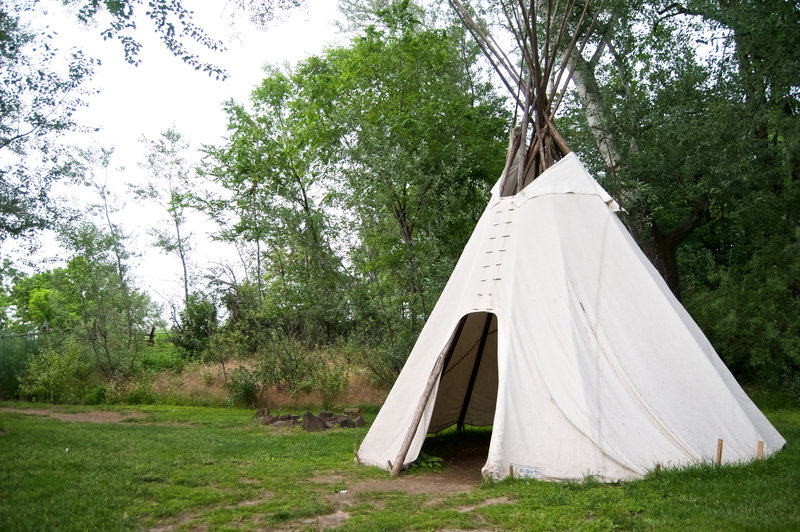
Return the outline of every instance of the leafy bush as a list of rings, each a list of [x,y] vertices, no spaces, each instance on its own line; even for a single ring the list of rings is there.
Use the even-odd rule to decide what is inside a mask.
[[[262,354],[257,370],[258,377],[265,388],[275,385],[282,386],[294,397],[301,392],[308,392],[314,387],[317,368],[322,363],[314,351],[307,348],[300,342],[288,336],[277,333],[273,333],[271,341]]]
[[[173,329],[173,341],[176,346],[181,349],[189,360],[202,360],[210,345],[211,338],[217,332],[218,324],[217,309],[213,300],[204,294],[200,293],[193,293],[189,297],[185,307],[180,313],[179,321]]]
[[[30,356],[35,356],[38,352],[36,340],[25,337],[0,337],[0,399],[9,399],[13,398],[17,395],[19,384],[19,379],[25,368],[27,360]]]
[[[322,361],[317,367],[314,373],[314,388],[322,394],[323,408],[329,410],[333,410],[339,408],[339,398],[348,390],[348,375],[346,369],[341,365],[334,361],[330,362]]]
[[[159,371],[170,370],[180,372],[183,368],[185,361],[178,350],[173,345],[157,345],[148,347],[140,354],[139,365],[144,369],[159,372]]]
[[[375,346],[369,339],[356,335],[344,345],[344,355],[350,363],[365,367],[371,374],[370,382],[376,386],[390,388],[393,384],[402,369],[406,359],[413,348],[415,339],[410,339],[406,341],[399,341],[394,344],[383,344]]]
[[[795,404],[800,405],[800,373],[796,373],[791,377],[785,377],[788,398],[789,397]]]
[[[430,455],[424,452],[420,452],[416,461],[412,463],[409,469],[417,471],[440,471],[444,466],[444,461],[442,458]]]
[[[96,385],[88,389],[84,397],[84,403],[88,405],[95,405],[104,404],[106,401],[106,396],[107,392],[105,386]]]
[[[146,404],[154,404],[156,401],[156,395],[149,380],[144,380],[144,381],[137,383],[136,386],[124,395],[123,399],[125,403],[133,405]]]
[[[258,382],[256,375],[244,367],[241,366],[234,369],[229,375],[228,387],[231,394],[230,400],[235,404],[250,407],[255,406],[259,389]]]
[[[48,348],[40,354],[31,357],[20,379],[19,390],[21,396],[55,402],[60,399],[69,389],[82,367],[80,362],[81,352],[77,345],[72,342],[67,342],[59,350]]]

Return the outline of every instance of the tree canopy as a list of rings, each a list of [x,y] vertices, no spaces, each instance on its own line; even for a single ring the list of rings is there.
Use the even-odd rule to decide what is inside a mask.
[[[151,186],[138,187],[142,196],[160,200],[170,225],[157,240],[164,251],[175,252],[183,267],[183,309],[175,308],[175,339],[192,358],[248,356],[259,362],[235,378],[285,386],[293,392],[313,386],[339,386],[343,375],[315,373],[317,367],[335,367],[330,352],[364,363],[375,378],[389,383],[399,370],[449,276],[503,167],[514,111],[468,32],[451,18],[408,0],[347,0],[344,4],[357,28],[351,41],[287,67],[269,67],[247,102],[226,102],[228,129],[225,141],[203,148],[204,161],[196,173],[184,165],[180,139],[174,131],[151,143]],[[585,21],[596,21],[587,45],[565,62],[572,83],[554,121],[567,143],[625,209],[623,221],[739,379],[800,392],[800,222],[800,9],[793,3],[736,1],[629,2],[589,2]],[[105,163],[59,152],[53,139],[73,127],[72,116],[94,65],[81,55],[50,54],[47,35],[31,34],[4,5],[0,59],[7,78],[0,117],[0,152],[42,154],[41,168],[12,163],[0,169],[0,240],[54,224],[48,186],[62,175],[89,177]],[[67,265],[26,276],[5,261],[0,272],[0,328],[39,331],[42,325],[83,331],[82,342],[102,347],[92,335],[107,320],[114,323],[115,353],[136,353],[132,342],[154,317],[132,274],[129,241],[117,224],[113,196],[96,180],[100,216],[62,232],[70,250]],[[182,3],[104,2],[68,2],[85,21],[101,15],[111,22],[103,35],[121,41],[132,62],[137,60],[134,20],[152,20],[171,51],[202,70],[217,74],[193,49],[220,45],[194,26]],[[234,261],[205,266],[208,286],[191,285],[185,215],[191,209],[207,214],[218,225],[213,237],[236,248]],[[462,1],[484,31],[500,38],[507,24],[504,2]],[[301,2],[241,2],[234,3],[264,20]],[[578,17],[559,21],[575,30]]]

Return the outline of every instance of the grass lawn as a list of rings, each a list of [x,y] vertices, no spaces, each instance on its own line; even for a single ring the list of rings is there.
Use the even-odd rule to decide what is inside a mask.
[[[338,429],[315,434],[262,427],[248,410],[165,406],[122,407],[106,406],[93,409],[119,413],[112,423],[81,422],[7,411],[0,413],[0,530],[101,530],[132,529],[183,530],[275,529],[312,530],[333,526],[345,530],[472,530],[565,530],[655,529],[670,530],[800,530],[800,409],[774,407],[764,411],[790,444],[771,459],[735,467],[701,467],[678,471],[661,471],[640,481],[610,485],[521,481],[486,482],[457,492],[407,490],[402,479],[388,480],[388,473],[353,463],[353,445],[362,439],[366,429]],[[439,472],[412,472],[417,485],[435,484]],[[89,407],[43,407],[52,413],[88,413]],[[43,408],[40,404],[0,403],[2,409]]]

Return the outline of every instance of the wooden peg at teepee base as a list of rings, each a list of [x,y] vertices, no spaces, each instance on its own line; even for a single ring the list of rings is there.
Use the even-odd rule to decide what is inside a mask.
[[[723,441],[722,439],[718,439],[717,448],[716,459],[715,463],[716,467],[720,467],[722,458]]]
[[[760,440],[759,439],[757,446],[757,459],[761,461],[764,457],[764,442]]]

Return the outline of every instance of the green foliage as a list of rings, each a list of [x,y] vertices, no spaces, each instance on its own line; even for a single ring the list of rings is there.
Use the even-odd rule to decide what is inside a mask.
[[[298,393],[310,391],[314,384],[314,374],[320,362],[316,352],[308,348],[298,341],[275,332],[262,353],[257,370],[260,380],[265,387],[277,385],[287,390],[291,396],[295,397]]]
[[[256,406],[258,396],[259,388],[258,382],[256,374],[252,372],[242,365],[232,370],[228,376],[228,387],[230,391],[232,403],[239,406],[252,407]]]
[[[410,471],[437,471],[443,468],[445,464],[442,458],[430,455],[424,452],[420,452],[416,461],[409,466]]]
[[[120,250],[121,243],[115,235],[88,223],[72,227],[66,238],[75,253],[66,266],[20,278],[11,290],[11,297],[15,305],[16,327],[22,330],[52,330],[52,341],[57,345],[62,341],[77,343],[91,349],[96,369],[108,376],[119,370],[129,371],[134,363],[152,322],[156,320],[154,305],[146,294],[131,287],[123,260],[125,255]]]
[[[743,381],[761,383],[783,388],[790,393],[800,379],[800,325],[794,320],[786,317],[800,314],[800,292],[796,281],[800,276],[800,265],[797,260],[800,246],[796,237],[788,245],[776,236],[770,245],[756,251],[740,265],[721,269],[715,265],[708,275],[717,282],[713,289],[703,285],[694,287],[686,302],[732,371]]]
[[[371,372],[371,377],[379,387],[390,388],[402,369],[404,364],[416,341],[416,337],[409,333],[389,337],[390,341],[376,345],[375,339],[368,332],[379,335],[384,332],[380,328],[382,324],[374,324],[363,336],[355,334],[350,337],[347,344],[343,348],[346,357],[354,363],[366,368]]]
[[[24,336],[0,336],[0,399],[11,399],[17,397],[20,378],[24,371],[29,359],[38,356],[38,343],[35,339]]]
[[[139,53],[141,46],[135,35],[137,17],[147,17],[152,24],[160,40],[171,53],[193,68],[224,79],[225,75],[223,70],[204,61],[192,50],[193,46],[185,41],[191,41],[210,50],[224,49],[223,43],[210,37],[204,29],[195,24],[192,11],[185,8],[180,0],[171,2],[150,2],[146,4],[141,0],[117,0],[106,2],[98,2],[90,0],[71,0],[65,3],[73,6],[79,22],[86,25],[95,25],[99,19],[106,25],[100,32],[105,40],[118,40],[122,45],[126,60],[132,64],[140,64]]]
[[[354,216],[350,226],[359,239],[349,250],[355,279],[351,289],[356,336],[374,346],[372,365],[385,380],[393,380],[422,325],[433,306],[484,207],[488,187],[500,175],[507,118],[490,88],[475,79],[476,50],[465,45],[459,28],[449,28],[446,32],[424,28],[404,5],[397,4],[383,15],[387,17],[387,30],[370,29],[349,48],[332,50],[324,63],[309,61],[299,68],[315,91],[314,103],[326,119],[324,129],[350,139],[336,155],[343,168],[337,202]],[[331,78],[337,81],[325,88]]]
[[[180,349],[188,360],[202,360],[209,348],[212,336],[217,332],[218,327],[217,308],[215,302],[205,294],[196,292],[190,294],[184,309],[180,313],[178,322],[174,326],[171,337],[176,347]]]
[[[83,402],[88,405],[97,405],[104,404],[107,400],[107,390],[104,386],[96,385],[89,388],[86,392],[83,398]]]
[[[135,386],[122,396],[122,400],[124,403],[132,405],[143,405],[154,404],[158,398],[152,387],[152,383],[150,379],[145,376],[135,383]]]
[[[47,401],[52,403],[60,400],[65,397],[71,388],[75,385],[74,381],[82,370],[80,347],[74,343],[66,343],[57,350],[51,347],[44,349],[40,354],[30,357],[24,370],[19,379],[19,390],[20,396],[30,399]]]
[[[53,41],[54,33],[48,28],[40,32],[22,20],[32,8],[32,3],[14,0],[0,4],[0,78],[4,80],[0,87],[0,185],[0,240],[28,236],[35,230],[44,228],[53,222],[56,213],[62,210],[50,194],[53,183],[71,175],[70,159],[58,138],[63,134],[74,129],[76,124],[73,115],[83,104],[83,85],[91,78],[95,64],[80,51],[61,52]],[[39,156],[27,156],[34,152]]]
[[[322,397],[322,407],[327,410],[335,410],[342,406],[340,401],[343,394],[347,392],[349,384],[348,379],[348,372],[343,364],[335,360],[326,360],[322,356],[320,362],[315,369],[313,379],[313,386],[315,390],[319,391]]]
[[[207,147],[209,157],[202,171],[228,190],[230,199],[209,198],[203,205],[221,224],[220,237],[249,247],[250,275],[247,283],[217,279],[230,317],[223,333],[240,343],[241,351],[263,358],[263,382],[285,385],[293,394],[312,385],[315,360],[304,360],[315,346],[327,346],[351,336],[367,342],[367,351],[376,355],[370,366],[388,383],[395,378],[484,206],[488,188],[501,172],[507,115],[489,85],[478,80],[477,49],[465,44],[465,34],[456,27],[443,31],[424,27],[418,8],[403,2],[376,11],[382,30],[372,26],[348,45],[302,61],[293,71],[271,70],[253,93],[249,106],[228,103],[230,141],[223,147]]]
[[[182,353],[170,343],[163,343],[157,340],[154,346],[145,346],[138,360],[138,365],[145,370],[153,372],[167,371],[180,372],[187,363]]]
[[[185,211],[189,201],[191,186],[189,179],[191,174],[185,157],[189,146],[180,133],[171,128],[163,132],[158,139],[147,141],[148,152],[144,166],[152,180],[144,186],[133,187],[137,197],[150,205],[155,204],[160,206],[166,215],[166,220],[158,220],[150,232],[154,239],[156,247],[168,254],[174,254],[181,263],[184,297],[184,303],[187,307],[190,303],[190,279],[188,254],[191,250],[191,234],[187,232]]]

